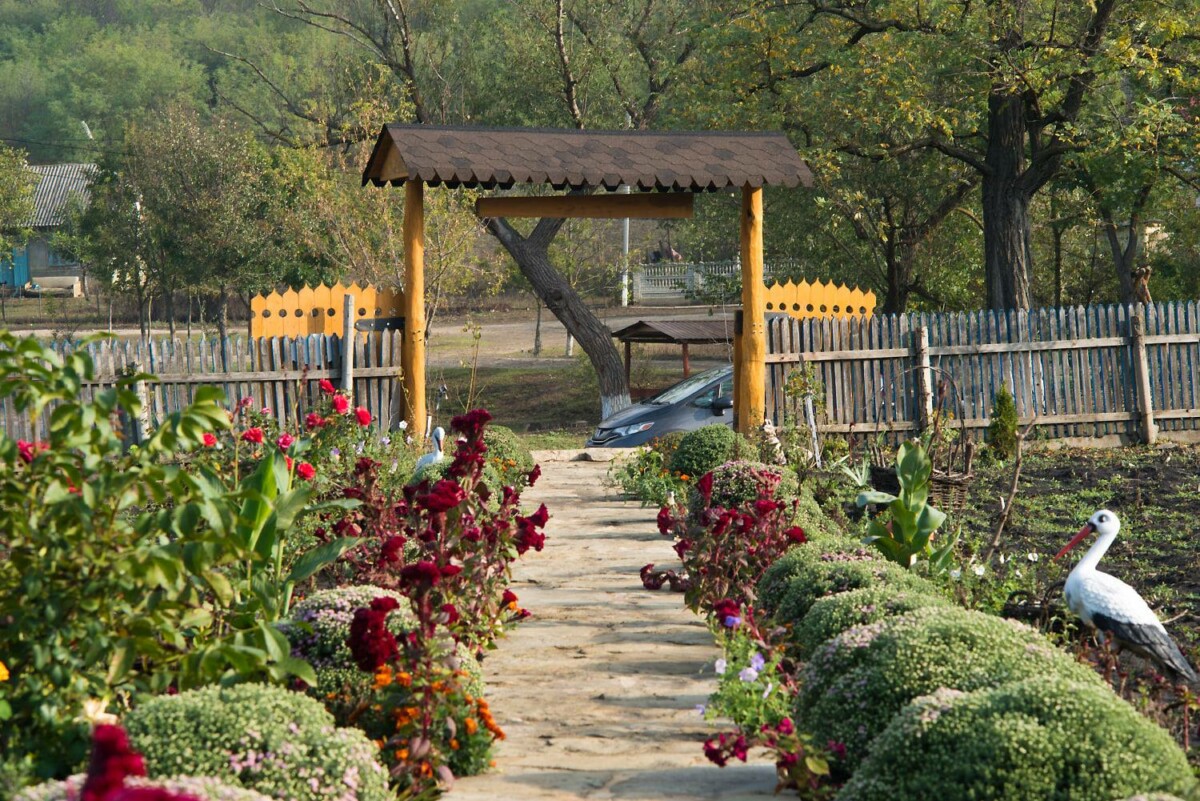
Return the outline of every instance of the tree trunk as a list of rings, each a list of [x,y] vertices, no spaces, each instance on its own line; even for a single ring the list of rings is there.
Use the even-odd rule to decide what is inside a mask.
[[[982,183],[982,195],[984,226],[985,274],[988,307],[992,309],[1030,308],[1029,277],[1032,265],[1031,226],[1029,211],[1031,195],[1022,182],[1025,163],[1025,138],[1024,105],[1020,95],[997,88],[989,97],[989,137]]]
[[[534,357],[540,356],[542,349],[542,339],[541,335],[542,313],[543,306],[541,302],[540,298],[535,298],[536,312],[536,317],[533,348],[532,353]]]
[[[488,230],[501,243],[517,264],[519,269],[548,308],[578,342],[589,358],[597,374],[601,396],[601,420],[631,405],[623,364],[610,332],[563,277],[549,262],[548,248],[564,220],[545,218],[540,220],[528,237],[522,237],[505,219],[493,218],[484,221]]]
[[[168,291],[165,296],[165,313],[168,321],[169,335],[171,340],[175,340],[176,332],[175,307],[175,299],[173,291]]]

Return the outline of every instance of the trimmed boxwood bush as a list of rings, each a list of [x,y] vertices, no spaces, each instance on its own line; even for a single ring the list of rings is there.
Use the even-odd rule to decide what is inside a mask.
[[[502,484],[522,488],[527,484],[527,476],[534,466],[534,460],[531,452],[522,439],[507,427],[489,423],[484,432],[484,443],[487,447],[487,463],[496,469]]]
[[[757,451],[745,439],[723,424],[714,424],[688,432],[681,440],[668,465],[668,469],[672,472],[686,475],[693,480],[725,463],[745,456],[756,455]]]
[[[186,775],[212,776],[253,789],[272,798],[296,801],[327,801],[331,798],[359,801],[392,801],[386,770],[376,760],[377,748],[360,730],[336,727],[333,718],[320,703],[305,695],[274,686],[247,684],[228,687],[215,686],[149,699],[126,716],[125,723],[133,748],[144,756],[148,775],[153,778]]]
[[[147,779],[143,777],[127,777],[123,785],[128,788],[161,788],[176,794],[183,794],[200,801],[276,801],[256,791],[209,777],[187,777],[182,776],[163,779]],[[26,789],[16,795],[12,801],[78,801],[87,774],[76,774],[64,780],[47,782]]]
[[[815,601],[805,616],[793,628],[790,638],[794,655],[802,660],[807,660],[822,644],[852,627],[867,624],[927,607],[951,607],[951,601],[943,596],[916,590],[898,590],[893,586],[885,584],[835,594]]]
[[[871,754],[838,796],[839,801],[1045,801],[1109,801],[1140,792],[1164,791],[1182,793],[1195,786],[1186,757],[1167,733],[1101,685],[1073,683],[1057,678],[1035,677],[1024,681],[969,693],[944,690],[916,700],[895,717],[873,745]]]
[[[816,650],[801,675],[801,689],[796,700],[796,715],[817,742],[836,741],[846,745],[846,758],[838,764],[851,771],[868,753],[869,745],[906,703],[942,687],[968,691],[995,686],[1034,675],[1055,676],[1097,686],[1104,686],[1094,672],[1054,646],[1036,630],[1016,622],[973,611],[953,607],[924,609],[849,629]]]
[[[818,599],[841,592],[884,585],[896,590],[908,590],[936,595],[936,588],[931,582],[895,564],[879,558],[876,553],[844,541],[845,548],[823,550],[818,543],[809,542],[791,549],[765,572],[759,586],[759,605],[780,624],[799,623]]]

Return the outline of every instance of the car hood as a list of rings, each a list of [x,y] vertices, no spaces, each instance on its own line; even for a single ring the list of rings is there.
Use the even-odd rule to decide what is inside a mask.
[[[598,428],[611,429],[646,420],[656,417],[658,413],[671,407],[668,406],[660,406],[642,403],[638,403],[612,415],[599,423]]]

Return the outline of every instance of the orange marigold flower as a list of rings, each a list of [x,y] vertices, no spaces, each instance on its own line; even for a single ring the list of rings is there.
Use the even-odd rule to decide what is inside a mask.
[[[478,729],[478,722],[473,718],[467,718],[464,722],[464,727],[469,735],[474,735]]]
[[[451,738],[450,742],[450,746],[451,750],[459,750],[460,746],[459,741],[455,738]]]
[[[410,673],[402,671],[395,674],[394,678],[394,682],[405,688],[411,687],[412,681],[412,677]]]
[[[409,753],[408,749],[400,749],[395,752],[395,756],[397,760],[402,761],[408,760]]]
[[[377,669],[374,676],[374,685],[375,689],[380,689],[387,686],[392,683],[394,678],[392,669],[390,665],[384,664]]]
[[[418,774],[423,778],[428,778],[433,776],[433,770],[431,764],[426,761],[420,763]]]

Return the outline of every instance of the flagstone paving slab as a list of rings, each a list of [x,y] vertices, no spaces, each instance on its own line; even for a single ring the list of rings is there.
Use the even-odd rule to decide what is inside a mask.
[[[668,540],[657,535],[654,510],[624,501],[603,484],[609,464],[594,460],[610,454],[591,450],[592,460],[572,461],[577,452],[535,453],[543,468],[542,479],[523,498],[530,504],[545,503],[551,514],[544,552],[530,554],[517,565],[514,586],[522,605],[534,613],[483,662],[490,706],[508,736],[496,749],[496,768],[487,774],[458,780],[449,800],[530,799],[534,801],[692,799],[723,801],[774,798],[774,768],[767,760],[719,769],[704,760],[700,742],[718,729],[695,710],[715,687],[712,665],[719,654],[703,621],[685,609],[679,594],[643,590],[638,571],[647,562],[670,563],[675,557]]]

